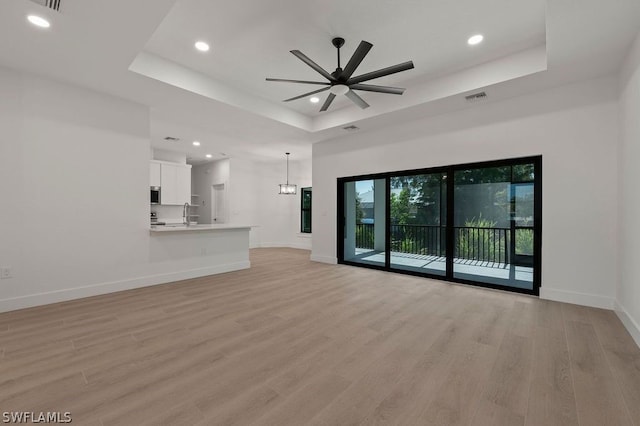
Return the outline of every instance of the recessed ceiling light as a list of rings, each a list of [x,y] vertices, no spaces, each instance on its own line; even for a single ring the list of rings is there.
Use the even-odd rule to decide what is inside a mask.
[[[321,100],[319,98],[314,96],[315,97],[311,97],[310,100],[311,103],[317,103]]]
[[[471,45],[476,45],[482,42],[484,38],[483,35],[479,34],[471,36],[468,40],[468,44]]]
[[[195,146],[199,146],[201,145],[199,141],[193,141],[192,145],[193,144]]]
[[[195,48],[199,50],[200,51],[205,52],[209,51],[210,47],[209,44],[203,41],[197,41],[195,44]]]
[[[35,25],[42,28],[49,28],[50,26],[50,22],[44,18],[41,17],[36,15],[28,15],[27,17],[28,21],[34,25]]]
[[[212,155],[210,154],[206,154],[206,158],[212,158]]]

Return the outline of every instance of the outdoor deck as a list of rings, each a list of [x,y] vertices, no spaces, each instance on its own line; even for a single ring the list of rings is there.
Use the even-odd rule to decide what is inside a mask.
[[[510,280],[512,265],[508,264],[477,260],[454,258],[454,277],[513,287],[531,289],[533,281],[533,267],[513,266],[513,276]],[[397,269],[445,276],[446,258],[441,256],[413,254],[391,251],[391,266]],[[386,252],[363,248],[356,248],[356,256],[347,260],[364,264],[379,265],[384,265]]]

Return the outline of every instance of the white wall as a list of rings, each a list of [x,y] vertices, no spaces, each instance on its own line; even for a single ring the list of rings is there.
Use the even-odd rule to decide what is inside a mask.
[[[198,223],[209,224],[212,222],[211,217],[211,190],[213,185],[222,184],[229,185],[229,175],[230,159],[224,159],[208,163],[199,165],[192,167],[192,193],[199,195],[192,200],[193,204],[198,204],[197,213],[199,216]]]
[[[165,236],[151,236],[149,230],[149,169],[150,145],[148,108],[94,92],[25,75],[0,68],[0,215],[0,266],[12,268],[13,278],[0,280],[0,311],[8,310],[209,274],[248,264],[239,251],[215,252],[207,240],[196,237],[187,244],[192,252],[181,249],[177,251]]]
[[[152,149],[152,159],[161,161],[174,162],[172,163],[186,164],[186,153],[157,149]]]
[[[399,125],[374,132],[363,132],[332,141],[317,144],[313,146],[314,230],[312,259],[331,263],[336,261],[336,178],[341,177],[534,155],[543,155],[543,201],[542,276],[541,297],[593,306],[612,308],[614,304],[617,263],[617,148],[618,134],[617,111],[617,81],[609,78],[562,87],[528,96],[493,103],[477,104],[466,110]]]
[[[621,319],[636,341],[640,346],[640,270],[637,265],[640,257],[640,193],[638,186],[640,179],[640,37],[639,34],[622,69],[620,81],[620,122],[621,134],[619,182],[620,186],[619,221],[619,234],[620,274],[617,291],[617,305],[616,309]]]
[[[294,195],[278,195],[278,185],[286,180],[286,163],[284,155],[282,161],[261,162],[252,160],[235,158],[231,159],[230,172],[230,215],[232,223],[250,223],[257,226],[251,230],[251,241],[252,247],[290,247],[311,250],[311,239],[309,235],[300,233],[300,188],[304,186],[311,186],[311,161],[290,160],[289,181],[298,185],[298,193]]]
[[[290,182],[298,185],[298,194],[294,196],[278,195],[278,185],[286,180],[286,162],[284,156],[282,160],[270,161],[259,161],[243,158],[232,158],[196,166],[192,170],[193,176],[194,192],[200,195],[200,205],[204,200],[204,206],[199,208],[201,223],[210,223],[211,205],[211,185],[224,182],[227,184],[227,223],[253,225],[250,235],[250,247],[290,247],[311,250],[311,235],[300,233],[300,188],[311,186],[311,160],[290,160]]]

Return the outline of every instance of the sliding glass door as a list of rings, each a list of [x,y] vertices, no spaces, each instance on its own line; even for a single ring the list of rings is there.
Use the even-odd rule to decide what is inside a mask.
[[[541,157],[522,158],[489,162],[339,179],[338,186],[339,230],[338,262],[497,288],[538,295],[540,282],[541,234]]]
[[[534,163],[523,164],[494,167],[482,167],[466,168],[454,172],[454,240],[453,273],[454,278],[529,290],[533,290],[534,194]]]
[[[386,252],[386,179],[364,179],[364,180],[345,182],[343,189],[344,234],[343,239],[344,260],[356,263],[381,266],[385,266]]]
[[[415,174],[390,177],[390,268],[395,269],[445,276],[446,269],[446,173],[433,173],[429,174]]]

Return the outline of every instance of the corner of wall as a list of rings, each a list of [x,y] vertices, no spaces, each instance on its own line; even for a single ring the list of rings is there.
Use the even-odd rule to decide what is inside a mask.
[[[615,301],[615,311],[617,315],[627,330],[634,340],[636,344],[640,347],[640,326],[629,314],[625,308],[621,305],[619,301]]]
[[[549,288],[543,287],[540,288],[540,298],[542,299],[560,302],[592,307],[611,310],[614,309],[615,304],[615,300],[614,298],[584,293]]]
[[[618,269],[614,310],[619,318],[638,346],[640,346],[640,293],[637,288],[638,276],[635,266],[635,261],[640,247],[634,243],[634,237],[639,229],[635,219],[640,211],[640,200],[632,183],[637,181],[638,175],[635,169],[635,164],[640,157],[640,151],[638,147],[638,137],[640,133],[640,127],[636,118],[640,109],[640,33],[638,33],[621,69],[619,79],[618,121],[619,125],[618,144],[618,218],[618,243],[617,247]]]
[[[317,255],[312,254],[310,257],[310,260],[315,262],[331,264],[337,264],[337,258],[334,257]]]
[[[640,32],[639,32],[631,46],[630,50],[625,59],[621,69],[619,79],[619,91],[621,95],[622,93],[629,83],[640,66]]]

